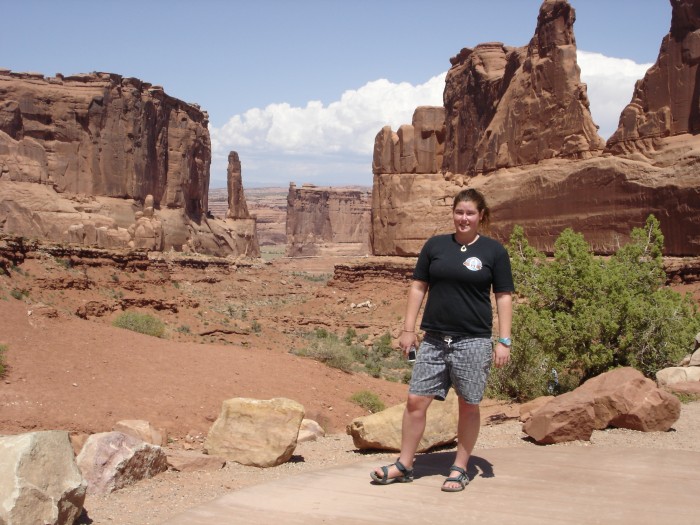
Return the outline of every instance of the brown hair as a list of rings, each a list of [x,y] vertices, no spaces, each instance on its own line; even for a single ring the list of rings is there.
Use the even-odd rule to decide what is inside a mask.
[[[483,214],[481,222],[482,226],[488,227],[490,220],[490,210],[482,193],[477,190],[472,188],[461,190],[454,198],[452,210],[454,211],[457,205],[461,202],[473,202],[476,206],[478,212]]]

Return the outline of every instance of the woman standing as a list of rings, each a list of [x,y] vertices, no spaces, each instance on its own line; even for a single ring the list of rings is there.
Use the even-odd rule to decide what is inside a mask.
[[[400,456],[395,463],[377,469],[371,473],[372,480],[380,484],[412,481],[414,456],[425,429],[427,410],[433,399],[444,400],[450,387],[454,387],[459,399],[458,440],[455,462],[442,486],[443,491],[452,492],[461,491],[468,484],[467,463],[480,431],[480,412],[479,408],[492,362],[497,368],[506,365],[510,359],[513,281],[508,253],[499,242],[479,233],[480,226],[488,224],[489,210],[482,194],[474,189],[465,189],[455,196],[453,204],[454,233],[434,236],[427,241],[420,252],[409,291],[404,326],[399,341],[400,347],[406,355],[417,343],[415,328],[420,308],[426,295],[428,296],[420,327],[425,333],[417,354],[402,424],[402,442]],[[496,298],[499,338],[494,348],[492,341],[492,307],[490,297],[492,289]]]

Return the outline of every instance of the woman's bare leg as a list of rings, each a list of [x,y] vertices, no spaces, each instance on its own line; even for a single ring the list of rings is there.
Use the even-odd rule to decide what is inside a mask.
[[[399,460],[406,468],[412,468],[417,449],[424,432],[426,424],[427,410],[434,397],[409,394],[403,416],[402,425],[402,438],[401,449]],[[392,466],[389,470],[388,477],[393,478],[403,474],[396,468]],[[380,478],[383,474],[379,468],[374,470]]]
[[[469,404],[459,397],[458,441],[454,465],[462,468],[466,471],[469,458],[477,441],[480,429],[480,409],[478,404]],[[444,485],[447,487],[459,487],[458,483],[449,482]],[[451,471],[449,477],[455,477],[460,474],[455,471]]]

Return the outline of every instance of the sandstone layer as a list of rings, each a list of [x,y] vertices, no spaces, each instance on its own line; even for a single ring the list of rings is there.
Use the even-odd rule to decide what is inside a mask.
[[[327,254],[344,255],[363,255],[369,252],[370,194],[364,190],[331,188],[306,185],[298,189],[293,182],[288,189],[286,229],[287,237],[287,256],[311,256]]]
[[[71,227],[88,229],[81,242],[104,247],[127,247],[134,238],[128,228],[138,229],[138,213],[151,206],[163,229],[162,244],[152,249],[203,250],[224,256],[252,250],[244,245],[254,237],[254,224],[210,224],[206,219],[211,151],[207,114],[195,104],[188,104],[166,94],[162,87],[114,74],[102,73],[44,78],[41,74],[0,71],[0,225],[3,232],[64,242],[80,242],[81,235],[70,235]],[[92,230],[102,230],[102,235],[93,235]]]
[[[526,47],[514,48],[498,43],[481,44],[474,49],[463,49],[452,61],[445,88],[444,148],[434,150],[436,162],[442,155],[442,170],[403,169],[386,153],[391,140],[401,152],[399,136],[385,126],[375,140],[371,243],[374,255],[416,255],[427,237],[452,230],[451,205],[453,196],[466,186],[482,189],[492,209],[492,235],[505,242],[516,224],[521,225],[532,244],[548,253],[562,230],[568,227],[582,233],[597,253],[609,253],[628,240],[631,229],[642,225],[651,212],[659,218],[665,238],[665,255],[684,256],[700,255],[700,203],[696,197],[700,178],[694,167],[700,160],[700,139],[693,133],[700,125],[700,116],[691,103],[695,88],[694,34],[700,29],[700,0],[673,0],[673,21],[670,34],[665,37],[658,64],[637,87],[633,104],[623,112],[620,129],[609,141],[607,153],[590,115],[585,85],[580,82],[573,25],[576,13],[566,0],[545,0],[541,7],[533,40]],[[658,134],[648,122],[658,122],[658,112],[688,119],[686,124]],[[634,104],[644,108],[633,127],[625,127]],[[649,135],[634,142],[642,127]],[[676,87],[665,89],[654,87],[668,84]]]

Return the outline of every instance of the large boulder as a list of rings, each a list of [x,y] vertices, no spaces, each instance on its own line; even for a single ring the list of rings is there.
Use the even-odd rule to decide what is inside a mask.
[[[402,403],[376,413],[354,419],[347,428],[347,433],[352,436],[355,447],[361,450],[377,450],[400,451],[401,447],[401,433],[403,416],[406,404]],[[458,407],[458,396],[451,390],[444,402],[436,401],[432,402],[428,410],[425,432],[418,446],[417,452],[424,452],[433,448],[455,442],[457,435]]]
[[[700,367],[696,366],[690,366],[686,367],[668,367],[658,371],[656,375],[656,380],[660,386],[669,386],[678,383],[694,381],[700,381]]]
[[[45,431],[17,435],[0,437],[0,524],[31,524],[58,525],[71,524],[81,515],[86,493],[86,484],[77,466],[68,433],[63,431]]]
[[[548,444],[576,440],[589,440],[594,429],[601,430],[609,426],[642,431],[668,431],[680,415],[680,401],[673,395],[658,388],[652,380],[646,378],[638,371],[632,368],[624,367],[607,372],[589,380],[575,390],[556,397],[534,412],[523,426],[523,431],[539,443]]]
[[[284,463],[290,459],[296,447],[300,426],[305,414],[304,408],[298,402],[284,398],[276,398],[268,400],[261,400],[246,398],[233,398],[223,402],[219,416],[210,429],[203,447],[206,453],[223,457],[241,464],[262,467],[271,467]]]
[[[78,465],[88,483],[88,494],[107,494],[141,480],[150,478],[167,470],[167,458],[161,447],[146,443],[136,438],[120,432],[107,432],[90,435],[77,458]]]

